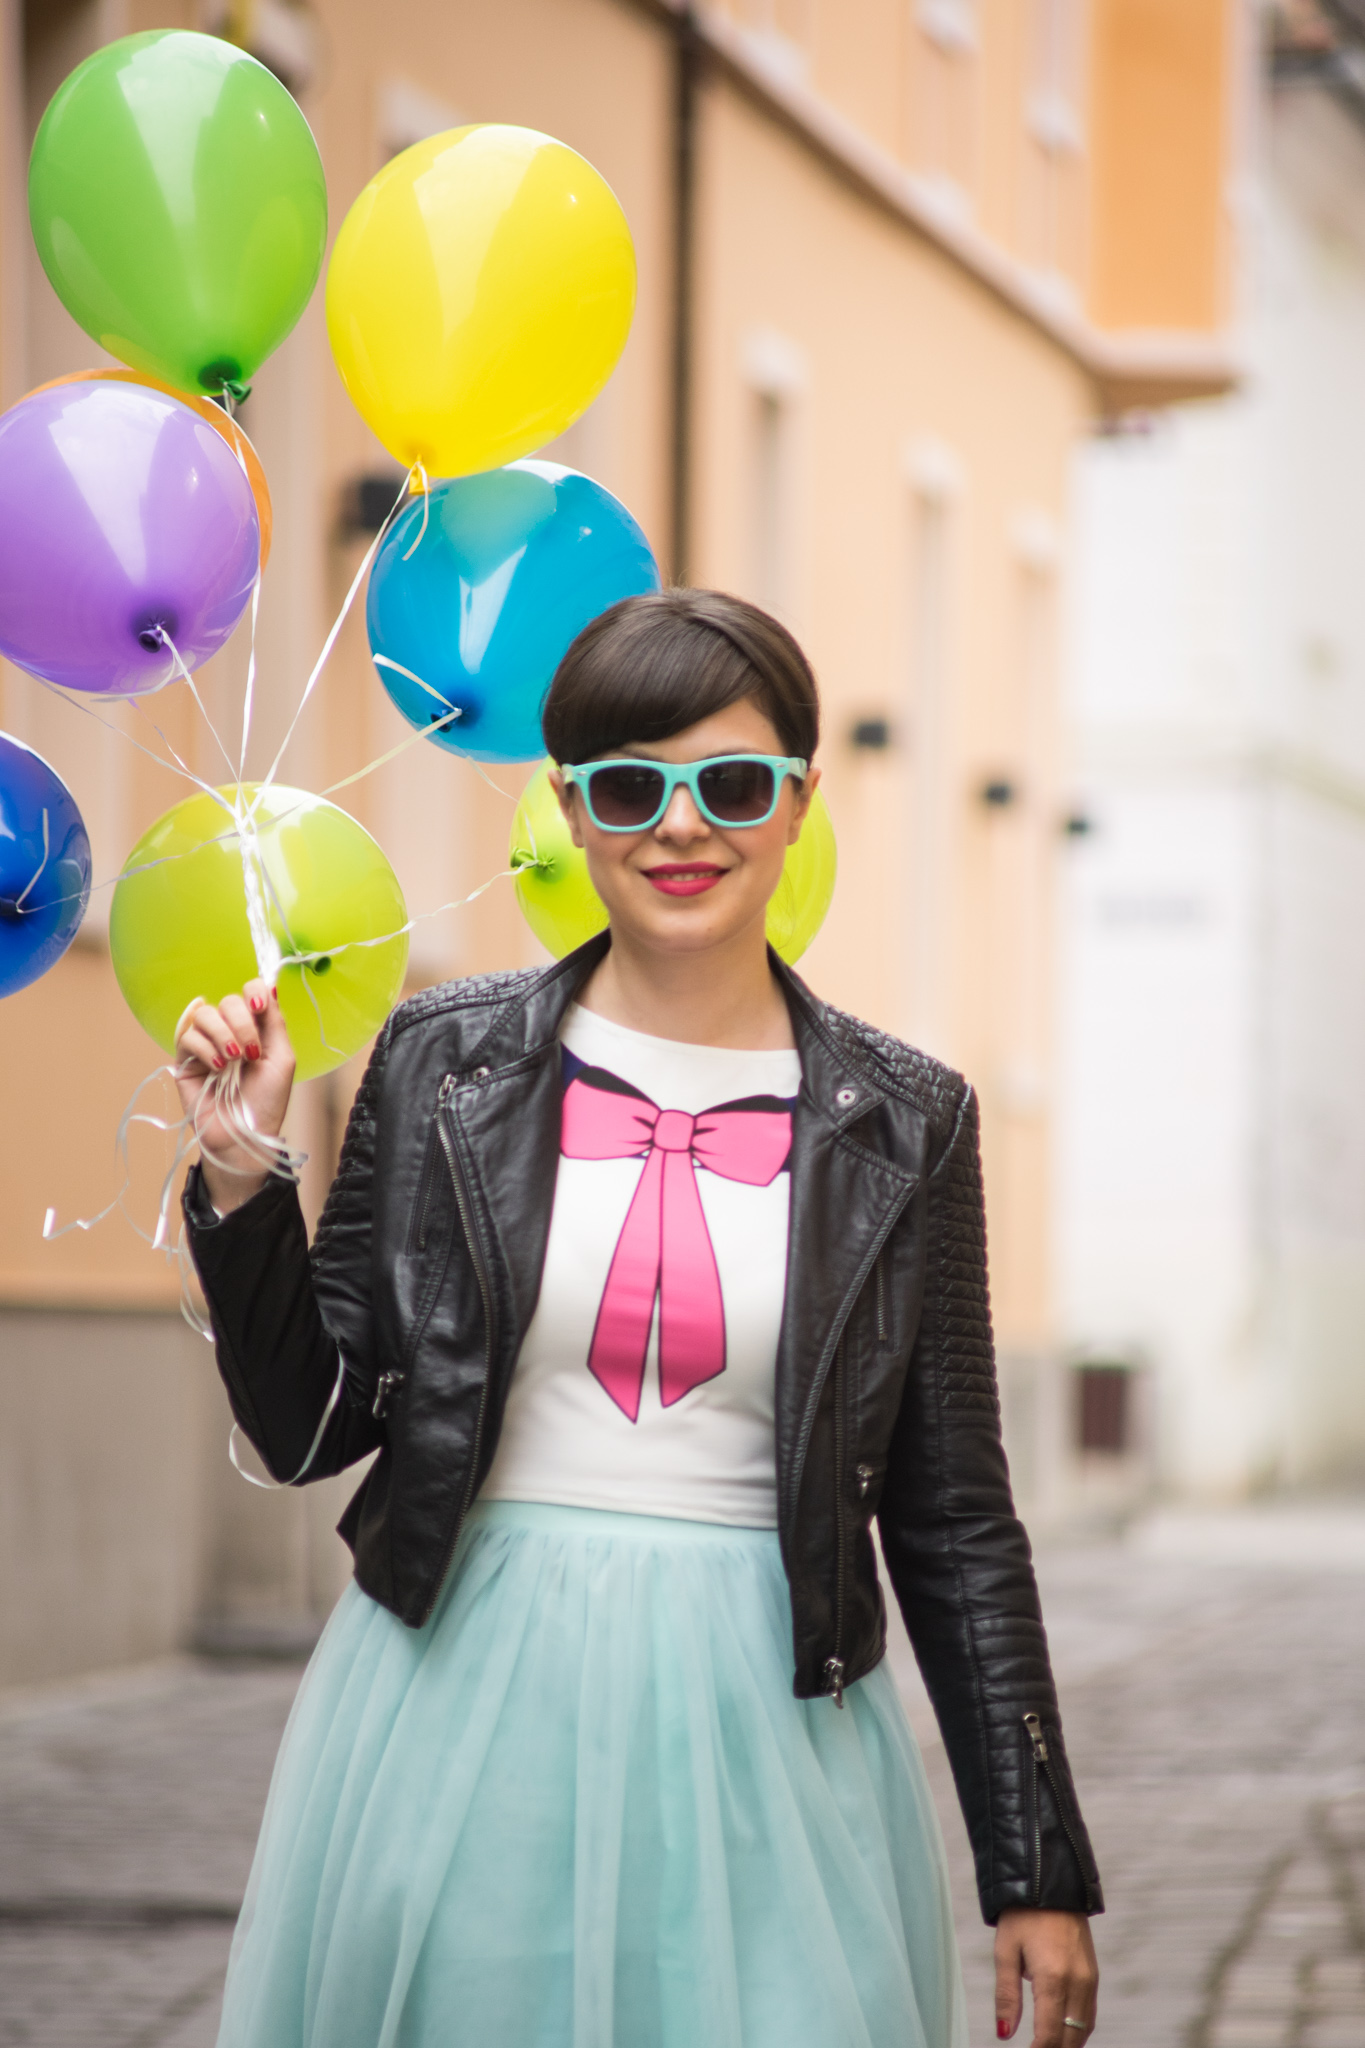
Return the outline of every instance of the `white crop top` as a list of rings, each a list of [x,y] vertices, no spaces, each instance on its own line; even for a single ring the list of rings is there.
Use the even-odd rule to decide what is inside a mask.
[[[560,1162],[540,1295],[510,1386],[498,1449],[481,1497],[544,1502],[758,1527],[776,1526],[773,1380],[785,1291],[791,1113],[801,1080],[798,1053],[702,1047],[646,1036],[574,1005],[561,1031],[564,1091]]]

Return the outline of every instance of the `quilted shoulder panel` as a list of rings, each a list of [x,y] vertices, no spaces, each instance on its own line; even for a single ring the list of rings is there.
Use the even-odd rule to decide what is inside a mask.
[[[834,1035],[853,1056],[872,1068],[885,1089],[911,1102],[922,1113],[940,1142],[948,1142],[956,1125],[969,1086],[962,1075],[944,1063],[855,1016],[828,1005],[824,1007],[824,1017]]]
[[[979,1154],[977,1104],[970,1091],[963,1104],[956,1133],[934,1176],[930,1196],[931,1225],[929,1255],[935,1267],[933,1295],[939,1399],[944,1406],[999,1412],[990,1308],[984,1204]]]
[[[406,1030],[435,1016],[462,1009],[481,1007],[494,1008],[506,1001],[525,996],[546,973],[546,968],[501,971],[459,978],[432,986],[408,998],[394,1010],[385,1028],[384,1038],[389,1040]]]

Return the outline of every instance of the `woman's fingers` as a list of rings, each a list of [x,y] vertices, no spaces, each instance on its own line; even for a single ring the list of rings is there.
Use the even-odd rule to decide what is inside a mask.
[[[1022,1979],[1029,1979],[1033,1996],[1032,2048],[1083,2048],[1095,2025],[1098,1984],[1098,1968],[1088,1922],[1080,1913],[1018,1908],[1005,1911],[998,1924],[995,1944],[997,2037],[1011,2039],[1020,2024],[1023,2008]]]
[[[219,1049],[217,1041],[206,1031],[196,1025],[182,1030],[177,1046],[181,1064],[195,1061],[204,1072],[222,1071],[227,1063],[227,1055]]]
[[[997,2038],[1003,2040],[1012,2038],[1018,2026],[1022,2011],[1023,1952],[1021,1944],[1007,1919],[1002,1919],[995,1941],[995,2001]]]
[[[265,1059],[292,1078],[295,1061],[294,1052],[276,990],[261,984],[254,984],[264,991],[265,1007],[259,1018],[260,1041]]]
[[[261,1049],[257,1021],[244,995],[230,994],[223,998],[219,1006],[219,1014],[231,1037],[225,1049],[229,1058],[243,1058],[251,1062],[259,1058]]]
[[[240,1055],[233,1029],[224,1018],[220,1009],[202,1000],[188,1016],[182,1017],[176,1048],[193,1049],[195,1057],[204,1058],[202,1048],[206,1043],[211,1049],[206,1063],[211,1066],[222,1065]]]

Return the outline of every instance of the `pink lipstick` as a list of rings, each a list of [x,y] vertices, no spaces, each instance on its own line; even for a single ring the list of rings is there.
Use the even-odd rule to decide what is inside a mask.
[[[712,888],[722,877],[725,870],[712,864],[662,864],[642,871],[650,882],[660,892],[675,896],[695,896]]]

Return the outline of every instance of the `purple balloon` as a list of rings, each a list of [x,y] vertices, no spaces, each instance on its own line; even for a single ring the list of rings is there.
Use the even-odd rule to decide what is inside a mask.
[[[192,671],[224,645],[249,601],[259,562],[260,534],[254,497],[245,471],[224,439],[189,407],[154,390],[120,381],[90,381],[33,393],[0,417],[0,653],[33,674],[72,690],[117,697],[137,696],[160,688],[178,674],[169,641]]]

